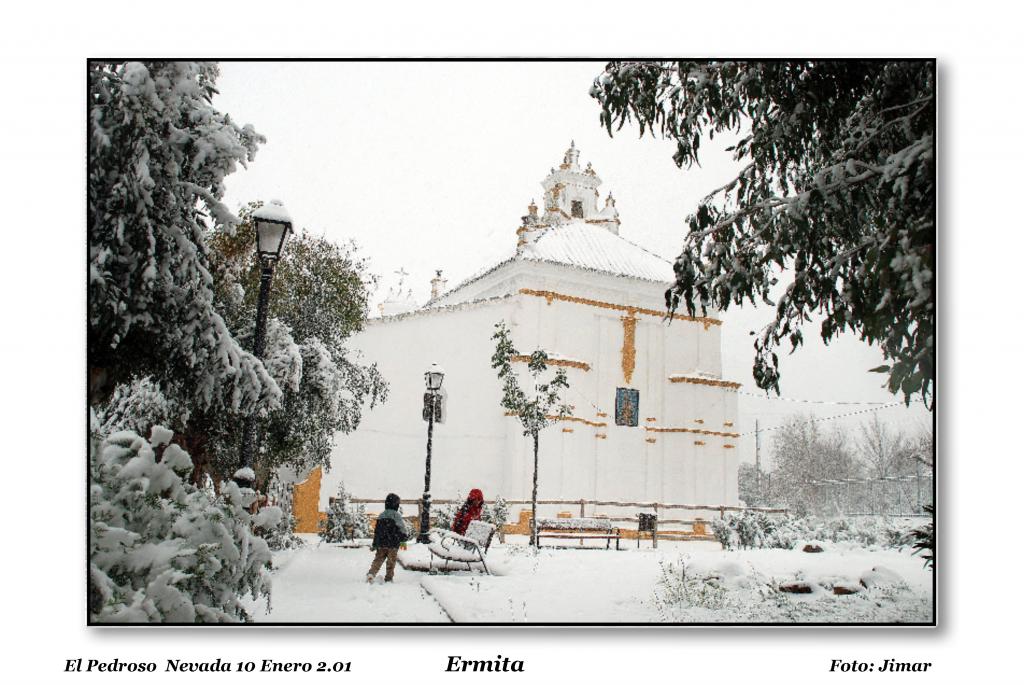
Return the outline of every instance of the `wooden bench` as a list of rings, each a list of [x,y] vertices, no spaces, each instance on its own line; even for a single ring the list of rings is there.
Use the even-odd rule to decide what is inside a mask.
[[[541,538],[568,539],[580,540],[581,544],[584,540],[593,539],[606,539],[606,549],[610,549],[610,543],[613,538],[616,542],[616,550],[620,549],[620,529],[612,526],[609,520],[595,518],[537,518],[537,542],[539,547]]]
[[[485,555],[493,538],[496,529],[494,525],[477,520],[470,522],[465,535],[460,535],[452,531],[434,528],[429,531],[429,539],[428,548],[431,553],[431,568],[433,568],[433,560],[435,556],[445,560],[445,569],[449,562],[466,563],[468,570],[472,570],[472,563],[481,563],[485,572],[490,575],[485,559]]]

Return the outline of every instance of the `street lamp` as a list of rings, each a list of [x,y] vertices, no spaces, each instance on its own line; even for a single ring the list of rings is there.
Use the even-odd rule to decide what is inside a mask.
[[[430,491],[431,460],[432,448],[432,433],[439,399],[438,392],[441,388],[444,376],[444,370],[434,362],[424,375],[427,392],[424,396],[424,413],[428,423],[426,450],[425,483],[420,518],[420,530],[417,540],[421,543],[429,543]]]
[[[262,359],[264,353],[266,324],[269,294],[275,265],[280,257],[286,238],[292,230],[292,219],[280,200],[273,200],[254,211],[252,217],[255,224],[257,256],[260,264],[260,286],[257,304],[256,321],[252,351],[255,357]],[[240,466],[234,477],[241,486],[253,487],[255,476],[252,468],[255,437],[255,417],[250,414],[244,418],[242,438]]]

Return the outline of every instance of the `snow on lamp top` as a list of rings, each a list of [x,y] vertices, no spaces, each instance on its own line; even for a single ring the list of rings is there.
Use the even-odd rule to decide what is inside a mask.
[[[275,199],[255,210],[252,215],[256,225],[257,241],[257,250],[261,258],[275,260],[279,258],[287,235],[292,230],[292,219],[281,201]]]
[[[438,364],[433,363],[424,375],[427,388],[432,391],[436,391],[440,389],[444,378],[444,371]]]

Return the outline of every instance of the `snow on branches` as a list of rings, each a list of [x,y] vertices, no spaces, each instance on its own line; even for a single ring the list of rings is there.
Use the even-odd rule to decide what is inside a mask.
[[[362,504],[356,504],[351,501],[351,495],[345,488],[344,484],[340,483],[336,496],[331,499],[326,518],[319,523],[319,536],[324,542],[335,543],[361,538],[368,538],[372,537],[369,520]]]
[[[252,532],[253,525],[268,527],[282,514],[275,506],[262,509],[254,518],[247,510],[256,494],[229,481],[222,484],[220,497],[185,481],[193,466],[190,457],[181,447],[170,443],[171,431],[154,425],[149,441],[130,431],[119,432],[91,445],[89,611],[90,619],[97,622],[230,622],[251,620],[243,599],[247,595],[255,599],[265,596],[269,603],[270,585],[268,569],[272,557],[266,542]]]
[[[550,382],[542,383],[538,379],[547,369],[548,355],[542,350],[535,351],[528,356],[527,369],[534,382],[535,393],[529,394],[522,389],[512,365],[513,359],[522,356],[512,343],[510,331],[504,321],[495,324],[495,331],[491,338],[497,342],[492,358],[492,367],[498,371],[498,377],[502,382],[503,393],[500,405],[508,412],[518,418],[524,429],[524,435],[535,436],[552,422],[571,415],[571,408],[560,399],[560,392],[569,387],[565,370],[559,367]]]
[[[221,202],[224,177],[249,161],[264,138],[248,126],[241,127],[211,106],[218,70],[215,64],[190,62],[112,63],[93,62],[89,70],[88,270],[90,395],[93,405],[103,401],[116,384],[149,374],[159,382],[171,378],[185,387],[198,407],[223,406],[237,413],[280,403],[281,391],[260,362],[240,347],[213,305],[213,284],[204,234],[209,220],[220,230],[232,231],[237,220]]]
[[[690,313],[760,301],[776,306],[776,317],[755,340],[754,378],[760,388],[779,391],[777,346],[786,339],[794,350],[804,341],[801,326],[817,313],[823,316],[820,333],[826,343],[846,329],[879,346],[890,364],[872,370],[888,374],[888,388],[909,400],[917,393],[930,402],[934,365],[935,64],[927,60],[758,61],[611,62],[595,81],[590,93],[602,104],[602,122],[609,131],[633,120],[645,131],[675,139],[678,166],[698,164],[701,138],[725,133],[739,136],[731,151],[743,167],[731,181],[709,193],[688,219],[689,232],[675,265],[676,283],[665,295],[670,311],[684,304]],[[770,295],[781,271],[789,269],[793,279],[776,303]]]

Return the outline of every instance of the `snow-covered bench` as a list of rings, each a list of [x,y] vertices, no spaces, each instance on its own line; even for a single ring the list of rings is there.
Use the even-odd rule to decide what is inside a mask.
[[[610,543],[613,538],[616,542],[616,550],[620,549],[620,529],[612,526],[610,520],[595,518],[537,518],[537,540],[539,546],[541,538],[572,539],[577,539],[581,541],[589,539],[606,539],[606,549],[610,549]]]
[[[491,574],[485,562],[485,556],[495,532],[495,525],[476,520],[470,522],[465,535],[461,535],[449,530],[431,529],[429,533],[430,541],[427,546],[431,553],[431,569],[434,556],[444,559],[446,569],[449,562],[466,563],[468,570],[472,570],[472,563],[480,563],[486,573]]]

